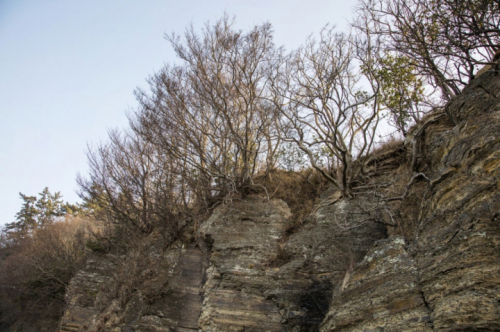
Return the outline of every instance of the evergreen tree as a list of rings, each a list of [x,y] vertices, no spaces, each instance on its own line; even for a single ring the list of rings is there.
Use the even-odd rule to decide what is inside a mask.
[[[30,196],[20,193],[20,197],[24,202],[20,210],[16,215],[16,221],[5,225],[5,230],[10,233],[16,233],[24,236],[34,229],[43,227],[52,223],[59,217],[63,216],[67,213],[72,213],[76,206],[68,203],[64,204],[62,200],[62,195],[58,192],[51,194],[47,186],[39,195],[39,199],[35,196]]]
[[[29,196],[19,193],[21,198],[24,202],[20,211],[16,215],[16,221],[12,223],[6,224],[5,229],[9,232],[14,232],[18,233],[25,234],[31,229],[37,228],[37,221],[38,211],[36,207],[36,203],[37,199],[35,196]]]
[[[38,213],[37,217],[38,221],[37,226],[42,227],[53,222],[56,218],[64,215],[63,203],[61,194],[58,192],[51,194],[47,186],[39,195],[40,196],[35,205]]]

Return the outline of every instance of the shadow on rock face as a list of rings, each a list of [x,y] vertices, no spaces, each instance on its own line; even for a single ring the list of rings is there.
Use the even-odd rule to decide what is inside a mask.
[[[297,319],[295,323],[300,326],[300,332],[314,332],[319,331],[319,327],[326,315],[328,311],[332,297],[332,284],[328,281],[322,281],[311,285],[306,291],[298,296],[298,305],[305,314]]]

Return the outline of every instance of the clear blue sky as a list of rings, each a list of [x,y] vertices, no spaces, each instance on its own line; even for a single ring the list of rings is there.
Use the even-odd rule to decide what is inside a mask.
[[[328,23],[344,28],[351,15],[353,2],[342,0],[314,0],[304,1],[282,0],[214,0],[210,1],[194,0],[100,0],[73,1],[63,0],[0,0],[0,225],[14,221],[14,217],[21,205],[18,192],[35,196],[47,186],[52,192],[60,191],[67,202],[77,202],[75,177],[78,172],[85,174],[87,168],[85,152],[87,144],[107,140],[107,130],[117,127],[122,128],[127,125],[126,112],[136,107],[133,91],[137,87],[146,87],[145,79],[165,64],[177,61],[169,45],[163,38],[165,33],[176,32],[182,33],[190,22],[198,29],[206,22],[220,19],[224,12],[236,18],[237,28],[249,29],[255,24],[270,21],[274,27],[276,44],[292,49],[303,43],[309,34],[317,32]]]

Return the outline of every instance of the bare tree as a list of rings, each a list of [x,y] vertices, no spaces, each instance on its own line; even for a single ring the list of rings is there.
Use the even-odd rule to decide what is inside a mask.
[[[335,33],[333,29],[324,29],[320,35],[319,41],[310,38],[306,44],[288,58],[280,63],[274,75],[278,78],[273,86],[274,92],[274,104],[281,110],[282,118],[281,124],[286,140],[295,142],[308,156],[312,166],[343,192],[345,196],[349,196],[351,182],[362,170],[362,163],[357,162],[355,167],[354,159],[368,153],[372,147],[374,135],[379,120],[380,106],[377,100],[377,87],[370,93],[360,90],[360,81],[362,74],[358,69],[360,63],[355,43],[350,34]],[[325,159],[331,163],[329,169],[322,163]],[[363,57],[371,53],[364,52]]]
[[[182,194],[173,169],[175,165],[162,158],[161,152],[152,144],[144,140],[133,132],[121,134],[113,130],[110,134],[110,142],[95,149],[89,149],[88,156],[90,171],[89,178],[79,176],[78,180],[81,190],[81,195],[84,200],[97,202],[101,208],[108,212],[114,222],[131,225],[147,233],[151,231],[155,226],[170,226],[174,219],[172,216],[178,213],[181,206]],[[172,226],[170,231],[175,232],[176,228]]]
[[[196,192],[204,199],[214,196],[218,197],[232,191],[248,188],[253,185],[253,178],[260,166],[270,170],[274,161],[273,156],[276,152],[278,136],[276,132],[276,112],[268,97],[269,89],[268,70],[277,52],[272,40],[272,29],[270,23],[257,26],[247,33],[234,30],[229,19],[225,17],[211,26],[207,24],[201,35],[196,34],[192,27],[186,31],[184,38],[174,34],[167,36],[178,56],[184,63],[179,66],[167,66],[150,79],[151,94],[139,90],[137,94],[142,107],[138,115],[149,140],[158,144],[172,157],[183,161],[191,171],[188,177],[196,176],[198,180]]]
[[[384,36],[387,49],[398,53],[408,58],[417,69],[419,73],[426,76],[431,84],[440,90],[443,98],[447,101],[459,93],[473,78],[478,66],[489,63],[500,44],[500,1],[495,0],[361,0],[359,4],[359,16],[368,18],[371,23],[370,28],[372,32]]]
[[[64,311],[65,304],[64,297],[71,279],[84,265],[87,252],[85,245],[90,229],[89,223],[81,218],[67,216],[54,223],[48,223],[42,228],[35,228],[29,235],[13,241],[8,234],[5,238],[6,242],[0,243],[0,296],[2,300],[0,304],[0,325],[3,329],[6,324],[18,323],[23,326],[38,330],[45,328],[57,329],[58,322]]]

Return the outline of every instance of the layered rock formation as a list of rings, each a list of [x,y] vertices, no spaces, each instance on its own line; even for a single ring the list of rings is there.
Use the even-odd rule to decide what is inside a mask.
[[[187,331],[200,329],[204,331],[289,331],[316,330],[327,312],[333,288],[343,283],[345,278],[374,242],[387,236],[385,226],[376,220],[370,212],[370,204],[356,200],[348,201],[339,199],[339,192],[328,190],[305,225],[289,237],[285,236],[291,213],[286,203],[281,200],[267,201],[260,197],[249,198],[221,206],[200,228],[200,241],[189,248],[172,248],[162,255],[152,245],[149,253],[161,262],[156,268],[156,277],[143,276],[145,283],[136,286],[127,297],[118,295],[125,292],[115,285],[117,272],[111,257],[101,257],[101,261],[91,261],[86,269],[78,274],[71,283],[68,298],[69,305],[61,323],[60,331],[171,331]],[[158,291],[160,296],[150,299],[146,294]],[[117,295],[115,299],[109,299],[112,288]]]
[[[337,194],[337,200],[327,197],[304,227],[285,240],[283,231],[291,211],[281,199],[265,203],[260,199],[253,200],[249,199],[221,208],[202,226],[201,231],[211,247],[210,262],[207,271],[207,281],[204,287],[204,303],[200,326],[203,331],[274,331],[313,329],[320,324],[328,308],[333,285],[340,283],[353,264],[362,257],[375,240],[385,237],[385,228],[364,212],[355,203],[338,200]],[[343,220],[337,220],[332,216],[342,216]]]
[[[374,246],[349,276],[343,288],[335,295],[328,315],[320,330],[324,331],[432,331],[431,312],[425,300],[420,287],[418,272],[413,259],[409,254],[404,238],[400,237],[390,237],[389,239],[380,241]]]
[[[159,240],[144,240],[151,245],[134,256],[104,256],[92,261],[72,281],[68,295],[68,307],[60,326],[61,331],[411,331],[500,330],[500,159],[500,77],[490,70],[479,77],[457,98],[415,128],[406,148],[401,145],[373,156],[367,170],[367,180],[356,188],[354,198],[344,200],[338,191],[329,188],[321,196],[303,225],[289,235],[291,212],[285,201],[255,196],[221,205],[199,228],[195,241],[184,245],[180,241],[164,251]],[[130,278],[141,282],[116,285],[119,274],[134,270]]]
[[[418,197],[421,203],[410,229],[407,245],[396,245],[394,241],[379,242],[373,250],[357,267],[347,283],[347,288],[336,295],[321,331],[356,331],[371,330],[397,331],[424,330],[451,331],[464,330],[471,331],[500,330],[500,226],[499,221],[500,199],[500,78],[492,70],[477,79],[458,97],[446,106],[445,112],[450,115],[430,124],[420,132],[422,158],[418,166],[428,180],[423,177],[413,190],[420,193],[402,201],[401,206],[410,205],[409,200]]]

